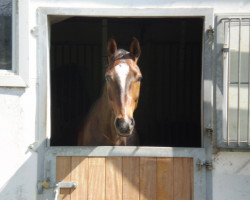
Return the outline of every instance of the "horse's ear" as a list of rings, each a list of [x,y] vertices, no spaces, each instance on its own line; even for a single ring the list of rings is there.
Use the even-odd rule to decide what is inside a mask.
[[[134,36],[133,39],[130,45],[130,53],[133,58],[134,58],[135,62],[137,62],[139,57],[141,53],[141,50],[139,42]]]
[[[109,39],[107,47],[108,58],[110,62],[110,57],[114,54],[117,49],[117,45],[115,40],[112,38],[110,39]]]

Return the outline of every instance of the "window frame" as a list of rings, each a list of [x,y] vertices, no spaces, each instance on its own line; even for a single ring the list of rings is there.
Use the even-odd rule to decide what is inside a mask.
[[[204,19],[202,50],[202,64],[201,89],[202,87],[201,96],[201,147],[208,146],[204,144],[211,140],[205,134],[208,127],[213,126],[213,98],[212,94],[213,90],[213,82],[211,62],[212,54],[211,42],[207,35],[207,31],[214,25],[213,9],[211,8],[190,9],[186,8],[172,9],[132,9],[128,12],[127,10],[122,8],[118,9],[104,8],[97,8],[92,10],[80,8],[65,8],[39,7],[37,10],[37,18],[38,30],[37,34],[41,37],[38,37],[38,55],[37,65],[39,74],[38,79],[38,84],[41,86],[39,92],[39,118],[40,118],[38,126],[39,138],[46,138],[47,146],[50,146],[51,130],[51,113],[50,108],[51,104],[50,89],[50,72],[49,68],[50,66],[49,62],[50,36],[50,17],[55,16],[61,16],[65,17],[80,16],[117,17],[145,17],[149,16],[153,18],[156,17],[160,18],[163,17],[203,17]],[[45,104],[41,102],[47,102]]]
[[[28,53],[28,47],[26,46],[20,46],[20,44],[19,39],[26,40],[21,42],[23,45],[24,43],[28,44],[28,38],[25,36],[24,38],[25,30],[26,26],[19,26],[23,21],[26,17],[25,14],[25,10],[27,10],[27,3],[24,3],[19,5],[17,0],[12,0],[12,37],[12,45],[11,60],[12,58],[11,66],[11,70],[8,70],[0,69],[0,87],[27,87],[28,85],[28,63],[22,63],[24,62],[28,62],[23,59],[19,59],[25,55],[22,54]],[[23,50],[23,52],[20,51],[21,47]]]
[[[250,18],[250,13],[246,14],[239,14],[235,15],[233,14],[229,14],[217,15],[215,18],[216,23],[215,30],[216,39],[215,40],[215,54],[216,78],[216,88],[216,127],[216,148],[227,150],[240,151],[250,151],[250,144],[241,141],[239,145],[237,141],[236,142],[230,141],[229,142],[225,141],[228,131],[228,121],[227,117],[228,107],[228,86],[229,88],[228,81],[228,64],[227,67],[224,63],[223,58],[225,52],[223,52],[224,44],[224,34],[223,26],[220,20],[227,18]]]

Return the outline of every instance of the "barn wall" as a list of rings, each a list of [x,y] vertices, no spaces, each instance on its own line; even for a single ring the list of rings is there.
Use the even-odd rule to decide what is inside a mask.
[[[166,1],[162,0],[150,1],[144,1],[124,0],[120,1],[110,0],[97,0],[93,1],[87,0],[74,0],[70,1],[60,0],[36,0],[19,0],[19,21],[20,25],[18,39],[19,37],[19,58],[18,62],[20,68],[28,66],[29,72],[29,87],[22,89],[0,87],[0,149],[1,166],[0,175],[0,199],[9,200],[36,200],[37,169],[41,166],[37,159],[37,153],[28,149],[29,145],[34,143],[37,139],[39,143],[38,148],[43,144],[44,138],[40,137],[39,141],[36,135],[36,128],[39,113],[36,113],[37,87],[38,89],[37,80],[36,57],[36,38],[29,32],[36,24],[36,9],[41,6],[46,7],[83,7],[102,8],[106,7],[145,8],[174,8],[178,7],[193,8],[213,7],[215,13],[250,13],[250,0],[178,0]],[[220,152],[214,155],[214,169],[212,173],[213,200],[248,200],[250,195],[250,152],[243,153],[237,152]]]
[[[20,1],[18,9],[20,26],[18,33],[19,46],[18,53],[20,57],[17,61],[20,68],[22,67],[29,66],[29,87],[25,88],[5,87],[0,87],[0,159],[1,157],[0,166],[0,200],[14,200],[18,199],[23,200],[32,200],[36,199],[37,159],[37,154],[29,150],[28,146],[36,141],[36,134],[35,130],[36,126],[36,72],[34,62],[35,55],[29,56],[29,45],[31,40],[33,40],[29,33],[30,26],[29,19],[29,1]],[[13,47],[18,49],[18,46]]]
[[[213,182],[213,199],[216,200],[235,200],[233,199],[245,200],[249,199],[250,195],[250,152],[220,152],[214,155],[214,159]]]

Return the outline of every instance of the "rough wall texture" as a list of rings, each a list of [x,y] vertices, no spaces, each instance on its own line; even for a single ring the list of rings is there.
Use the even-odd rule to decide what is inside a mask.
[[[1,148],[0,155],[1,159],[0,186],[1,187],[0,194],[0,199],[19,199],[23,200],[30,199],[35,199],[36,191],[35,192],[36,174],[37,169],[36,162],[36,154],[28,150],[29,144],[33,143],[35,137],[34,126],[35,128],[34,112],[35,114],[34,103],[31,99],[35,99],[35,96],[31,95],[30,92],[31,88],[26,90],[25,89],[7,88],[0,88],[0,144]]]
[[[236,199],[243,200],[248,200],[250,196],[250,152],[221,152],[214,156],[213,184],[213,199],[216,200],[228,200],[228,199],[232,200]]]

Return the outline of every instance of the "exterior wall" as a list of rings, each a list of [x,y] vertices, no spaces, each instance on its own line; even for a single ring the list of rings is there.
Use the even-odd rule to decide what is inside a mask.
[[[111,8],[122,7],[129,8],[133,7],[138,8],[184,8],[202,8],[207,7],[214,8],[215,14],[222,13],[250,13],[250,4],[249,0],[241,0],[237,1],[233,0],[179,0],[165,1],[161,0],[151,1],[135,1],[131,0],[121,1],[109,0],[105,1],[97,0],[93,1],[81,0],[73,0],[69,2],[62,0],[23,0],[19,0],[19,32],[18,36],[19,44],[18,50],[19,56],[18,62],[19,68],[27,68],[29,71],[29,76],[28,87],[24,88],[14,88],[0,87],[0,144],[1,150],[0,156],[1,160],[0,183],[0,199],[9,200],[13,200],[17,199],[24,200],[36,200],[37,170],[42,163],[38,163],[36,151],[29,150],[29,145],[37,141],[38,145],[43,143],[44,137],[38,137],[36,122],[39,120],[39,113],[37,113],[37,89],[40,85],[37,85],[36,52],[36,39],[30,32],[33,27],[36,26],[36,11],[38,7],[69,7],[102,8],[106,7]],[[250,196],[250,152],[220,152],[214,155],[214,169],[212,172],[212,196],[214,200],[248,200]]]
[[[18,51],[19,57],[16,61],[20,68],[24,68],[29,69],[29,85],[27,88],[19,87],[0,87],[0,155],[1,159],[0,186],[0,199],[7,200],[14,200],[18,199],[23,200],[31,200],[36,199],[37,156],[36,153],[29,151],[28,146],[33,143],[36,139],[35,123],[36,119],[36,80],[34,76],[36,73],[32,59],[36,57],[34,53],[29,56],[29,44],[32,39],[29,33],[29,1],[20,1],[18,6],[19,20],[18,35],[19,47],[16,43],[15,49],[16,47]]]
[[[216,200],[235,200],[233,199],[245,200],[249,199],[250,195],[250,152],[220,152],[214,156],[214,160],[213,181],[213,199]]]

